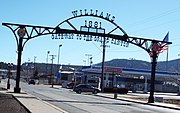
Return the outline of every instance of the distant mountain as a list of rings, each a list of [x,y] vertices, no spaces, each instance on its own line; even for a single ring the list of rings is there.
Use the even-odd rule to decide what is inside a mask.
[[[112,59],[114,60],[107,61],[105,62],[105,66],[109,66],[120,67],[128,68],[143,69],[151,70],[151,62],[144,61],[140,60],[133,59],[127,60],[129,59]],[[179,73],[180,71],[180,59],[174,59],[176,60],[167,61],[169,62],[164,61],[158,62],[157,65],[156,70],[161,71],[166,71],[177,72],[177,69]],[[8,69],[8,64],[3,62],[0,62],[0,69]],[[36,66],[37,64],[40,69],[40,67],[46,69],[47,64],[41,63],[36,63]],[[27,67],[26,68],[26,63],[23,63],[22,65],[22,69],[26,69]],[[97,63],[99,64],[95,64],[93,65],[100,66],[101,66],[101,63]],[[16,69],[16,65],[13,65],[12,69]],[[74,68],[78,68],[82,66],[74,66]],[[73,65],[69,66],[72,67],[72,66]],[[50,63],[49,65],[51,65]],[[33,63],[32,64],[33,66]]]
[[[132,60],[124,59],[112,59],[114,60],[107,61],[105,62],[105,66],[109,66],[120,67],[129,68],[144,69],[151,70],[151,62],[144,61],[140,60],[130,59]],[[156,70],[163,71],[170,71],[174,72],[175,71],[180,70],[180,60],[178,59],[174,60],[172,60],[167,62],[165,61],[158,62],[157,65]],[[103,64],[99,63],[97,64],[94,65],[100,66]]]
[[[157,70],[167,71],[166,70],[168,71],[177,72],[177,71],[180,72],[180,59],[174,59],[176,60],[167,61],[169,62],[164,61],[158,62],[157,65]]]

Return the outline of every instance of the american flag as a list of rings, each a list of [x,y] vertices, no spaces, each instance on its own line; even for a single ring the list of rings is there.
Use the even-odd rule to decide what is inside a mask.
[[[158,54],[164,52],[162,51],[168,50],[168,43],[167,43],[169,39],[169,31],[164,38],[162,43],[159,45],[161,47],[155,52]],[[153,52],[152,51],[148,54],[151,56],[153,56]]]
[[[168,32],[163,40],[163,41],[160,48],[161,48],[159,52],[160,53],[161,53],[166,50],[168,50],[168,43],[167,43],[169,39],[169,32]]]

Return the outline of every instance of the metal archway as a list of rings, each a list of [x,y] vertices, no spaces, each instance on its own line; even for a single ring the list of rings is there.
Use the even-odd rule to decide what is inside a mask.
[[[21,89],[20,89],[19,85],[20,79],[21,59],[23,48],[27,42],[28,41],[39,36],[45,35],[52,34],[52,39],[60,39],[63,37],[69,37],[69,35],[75,36],[74,35],[74,34],[87,36],[88,37],[84,37],[84,40],[88,41],[92,41],[92,39],[101,38],[101,43],[103,43],[103,53],[105,52],[105,44],[107,43],[118,44],[122,46],[128,46],[128,42],[129,43],[133,44],[143,49],[149,53],[151,58],[152,58],[152,63],[151,84],[151,88],[149,100],[148,102],[150,103],[154,102],[154,96],[153,98],[154,91],[154,87],[155,73],[157,60],[159,53],[159,51],[165,46],[161,44],[165,41],[154,40],[128,36],[126,32],[119,26],[114,22],[115,17],[110,15],[108,12],[104,17],[103,13],[104,14],[103,12],[98,13],[97,9],[93,12],[91,9],[88,14],[86,8],[85,10],[81,10],[80,9],[79,14],[77,10],[72,12],[73,15],[74,16],[62,22],[55,27],[38,26],[28,25],[19,24],[7,23],[2,23],[2,25],[7,27],[10,28],[14,35],[16,39],[17,44],[18,56],[17,68],[16,83],[16,87],[14,88],[14,92],[19,93]],[[79,30],[69,21],[76,18],[80,18],[81,17],[91,17],[103,19],[105,21],[109,22],[115,26],[113,29],[112,29],[107,33],[105,33],[105,28],[100,27],[96,26],[91,26],[83,25],[85,26],[80,26],[80,30]],[[61,28],[61,25],[65,23],[66,23],[73,29],[67,29]],[[117,29],[121,31],[124,35],[115,34],[111,34]],[[104,64],[102,61],[102,77],[103,79]],[[170,42],[165,42],[167,44],[173,44]],[[103,54],[103,62],[104,61],[104,56]],[[92,28],[95,31],[91,31]],[[101,30],[101,32],[97,31]],[[85,29],[87,30],[82,30]],[[64,34],[66,35],[61,35]]]

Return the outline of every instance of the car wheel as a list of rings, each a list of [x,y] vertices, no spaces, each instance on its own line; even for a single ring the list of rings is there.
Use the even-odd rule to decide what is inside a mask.
[[[93,94],[97,94],[98,92],[99,91],[95,90],[94,89]]]
[[[81,94],[81,90],[78,90],[77,93],[80,94]]]

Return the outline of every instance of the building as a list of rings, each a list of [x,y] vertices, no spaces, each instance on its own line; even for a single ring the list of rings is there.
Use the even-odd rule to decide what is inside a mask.
[[[132,69],[116,67],[105,66],[104,69],[104,87],[122,87],[132,91],[144,91],[146,92],[150,90],[150,84],[151,72],[150,70]],[[166,77],[172,77],[170,78],[177,76],[179,77],[180,76],[178,73],[162,72],[158,72],[157,70],[156,74],[155,87],[155,91],[158,92],[178,92],[178,83],[177,85],[174,81],[173,83],[175,84],[167,85],[167,83],[169,83],[166,79]],[[81,78],[83,82],[82,83],[90,84],[96,87],[99,87],[101,82],[101,75],[102,71],[101,67],[95,66],[86,66],[82,68],[81,72],[83,72],[83,76]]]

